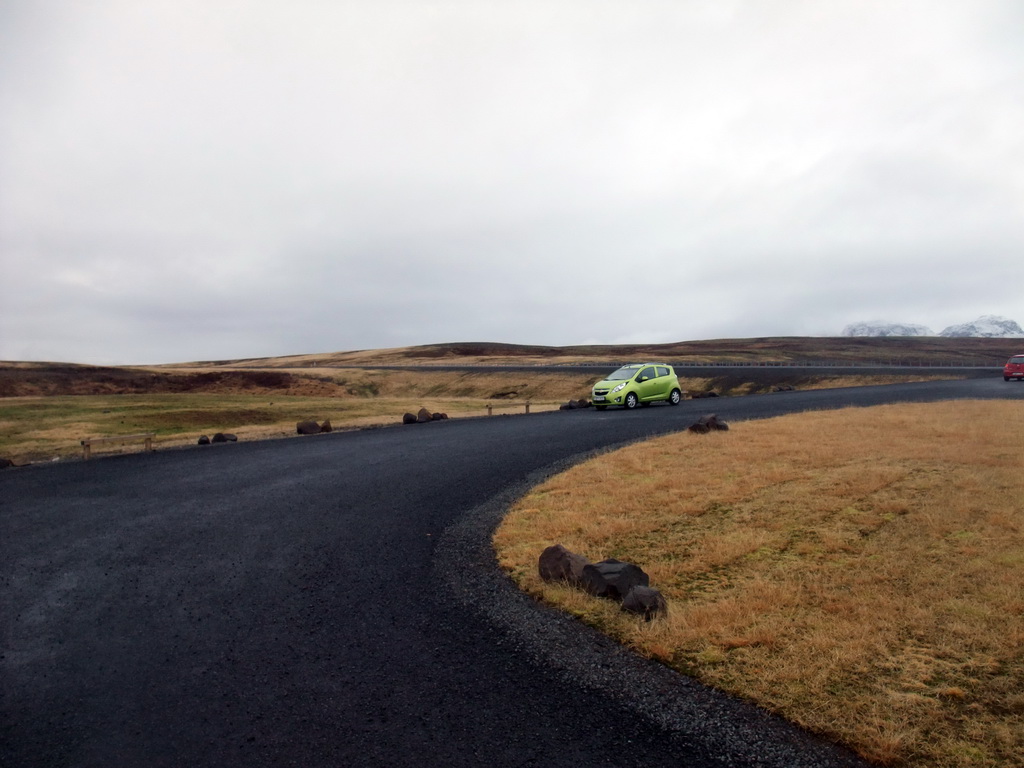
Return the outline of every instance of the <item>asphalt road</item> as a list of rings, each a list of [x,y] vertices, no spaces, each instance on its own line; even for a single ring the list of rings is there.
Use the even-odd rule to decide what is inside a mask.
[[[755,709],[624,652],[604,637],[521,596],[495,568],[487,537],[509,502],[543,477],[608,447],[684,428],[705,412],[735,421],[810,409],[972,397],[1024,399],[1024,386],[994,378],[693,401],[626,412],[578,411],[454,421],[275,441],[221,445],[8,470],[0,474],[0,556],[3,644],[0,660],[0,766],[543,766],[857,766],[855,758]]]

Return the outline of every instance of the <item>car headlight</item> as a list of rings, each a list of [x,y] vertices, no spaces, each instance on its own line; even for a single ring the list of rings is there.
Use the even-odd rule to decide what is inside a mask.
[[[626,382],[623,382],[612,389],[611,392],[613,394],[621,390],[626,386]]]

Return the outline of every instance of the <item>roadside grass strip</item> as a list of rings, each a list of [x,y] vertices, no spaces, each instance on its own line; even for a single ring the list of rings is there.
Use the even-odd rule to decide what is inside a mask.
[[[962,401],[816,412],[732,425],[728,432],[671,435],[602,455],[544,483],[515,505],[493,538],[499,563],[531,595],[571,613],[644,654],[708,684],[753,701],[809,729],[850,745],[866,758],[888,766],[1021,766],[1024,753],[1024,409],[1014,402]],[[555,542],[596,561],[611,557],[640,564],[669,601],[669,617],[646,623],[576,589],[539,581],[537,555]]]

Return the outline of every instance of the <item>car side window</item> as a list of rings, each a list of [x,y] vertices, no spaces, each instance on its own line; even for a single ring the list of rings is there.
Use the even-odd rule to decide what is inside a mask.
[[[669,372],[667,367],[660,366],[656,368],[658,377],[668,376]]]
[[[647,367],[642,370],[637,378],[638,381],[647,380],[651,379],[655,377],[655,372],[653,367]]]

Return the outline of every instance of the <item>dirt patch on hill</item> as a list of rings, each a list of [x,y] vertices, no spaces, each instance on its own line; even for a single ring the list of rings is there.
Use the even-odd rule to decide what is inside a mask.
[[[207,393],[222,394],[269,394],[315,396],[344,396],[349,394],[345,388],[330,378],[279,371],[251,370],[233,370],[192,372],[165,372],[148,369],[38,364],[0,367],[0,397],[75,395]]]

